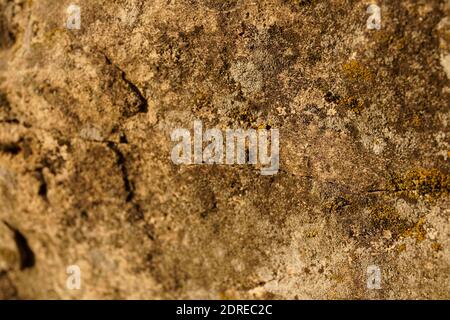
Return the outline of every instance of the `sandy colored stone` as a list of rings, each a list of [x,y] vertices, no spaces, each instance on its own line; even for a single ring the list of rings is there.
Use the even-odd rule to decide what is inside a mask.
[[[201,299],[450,299],[449,110],[449,1],[433,0],[381,1],[381,30],[366,30],[367,1],[330,0],[326,1],[270,0],[266,1],[208,0],[105,1],[0,0],[0,299],[180,298]],[[176,165],[172,163],[170,133],[177,128],[192,128],[194,119],[202,120],[205,128],[278,128],[280,132],[280,171],[274,176],[262,176],[254,165]],[[73,2],[81,7],[81,30],[66,29],[67,7]],[[367,266],[378,265],[382,274],[381,290],[367,289]],[[78,265],[81,271],[81,290],[67,289],[67,266]]]

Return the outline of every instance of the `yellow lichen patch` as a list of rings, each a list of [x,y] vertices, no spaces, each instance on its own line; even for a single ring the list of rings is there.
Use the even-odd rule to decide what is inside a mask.
[[[345,275],[340,272],[334,272],[330,275],[330,279],[335,282],[340,283],[344,282],[345,279]]]
[[[202,92],[197,92],[199,93],[195,94],[191,101],[191,105],[194,110],[205,110],[205,109],[210,107],[211,105],[211,101],[210,95],[207,94]]]
[[[373,208],[370,212],[370,217],[372,224],[373,229],[377,231],[390,230],[393,238],[398,238],[398,236],[402,235],[408,230],[410,225],[407,220],[400,218],[397,212],[393,207],[386,205],[381,205]]]
[[[387,46],[391,48],[393,48],[399,51],[403,49],[407,45],[408,41],[406,37],[400,37],[396,34],[387,33],[387,32],[380,31],[375,33],[371,33],[373,38],[374,43],[378,44],[380,46]]]
[[[256,126],[258,130],[259,129],[265,129],[266,127],[266,125],[264,124],[260,124]]]
[[[236,111],[231,114],[231,118],[232,118],[243,127],[247,128],[258,129],[256,130],[264,129],[268,130],[273,127],[273,125],[270,121],[268,122],[262,122],[258,121],[258,117],[247,109],[247,108],[245,109]]]
[[[292,3],[295,5],[313,5],[318,3],[320,1],[318,0],[292,0]]]
[[[426,231],[424,227],[425,221],[426,220],[422,217],[411,227],[404,231],[401,235],[403,237],[409,237],[413,238],[418,242],[425,240],[426,235]]]
[[[66,35],[68,31],[67,30],[66,28],[54,28],[56,29],[51,29],[51,30],[44,33],[44,37],[45,41],[55,41],[56,38],[62,36]]]
[[[371,82],[374,78],[371,71],[356,60],[351,60],[343,65],[342,67],[343,71],[347,78],[349,78],[354,81],[360,81],[362,80],[366,82]]]
[[[337,197],[333,199],[331,203],[327,204],[325,207],[328,211],[333,212],[339,211],[340,210],[346,206],[348,206],[350,203],[346,198],[342,197]]]
[[[408,40],[407,39],[403,37],[404,38],[397,39],[396,44],[395,42],[394,48],[399,51],[406,47],[408,43]]]
[[[305,235],[308,238],[314,238],[318,235],[318,231],[316,230],[310,230],[306,232]]]
[[[219,292],[219,299],[222,300],[233,300],[237,299],[237,297],[233,290],[225,290],[227,291],[223,291]]]
[[[422,123],[421,116],[420,114],[415,113],[413,116],[406,121],[407,125],[409,125],[418,128],[420,127]]]
[[[351,96],[347,96],[349,97],[341,97],[338,101],[338,105],[339,105],[351,110],[352,111],[356,114],[360,114],[364,107],[363,103],[355,97]]]
[[[406,244],[400,244],[397,248],[397,252],[400,253],[406,251]]]
[[[435,251],[438,252],[442,250],[442,245],[439,243],[438,243],[435,242],[431,244],[431,248]]]
[[[229,115],[232,120],[233,118],[233,122],[236,123],[245,128],[256,128],[259,124],[255,115],[250,112],[247,107],[243,108],[237,109],[231,111]]]
[[[238,119],[241,125],[245,125],[251,127],[253,127],[257,125],[256,122],[256,117],[248,111],[246,110],[239,114],[239,119]]]
[[[450,175],[433,168],[434,169],[414,169],[401,176],[394,177],[391,179],[389,187],[391,191],[405,193],[410,196],[421,197],[428,197],[435,198],[443,196],[448,196],[450,189]]]
[[[421,217],[414,223],[403,218],[401,218],[395,208],[387,205],[381,205],[374,208],[370,211],[370,216],[372,223],[374,229],[378,231],[387,230],[391,231],[392,236],[394,239],[403,238],[409,237],[414,239],[419,242],[424,240],[426,236],[426,231],[424,227],[425,223],[425,218]],[[399,252],[404,251],[399,248]]]
[[[255,126],[252,126],[252,128],[260,130],[265,129],[267,130],[271,128],[272,126],[273,125],[269,122],[270,123],[262,123]]]
[[[380,45],[388,45],[392,43],[395,39],[395,36],[391,34],[381,30],[381,31],[375,33],[371,33],[375,42],[376,43]]]

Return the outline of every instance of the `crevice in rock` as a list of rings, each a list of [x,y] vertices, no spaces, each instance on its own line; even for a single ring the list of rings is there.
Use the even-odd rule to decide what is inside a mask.
[[[135,222],[143,219],[144,215],[142,210],[139,204],[135,202],[134,186],[132,182],[129,177],[128,172],[126,165],[126,160],[124,155],[115,142],[107,141],[106,143],[107,147],[115,153],[117,161],[117,165],[118,165],[121,171],[122,177],[123,182],[126,193],[126,202],[132,204],[132,209],[128,213],[128,220],[131,222]]]
[[[128,142],[128,140],[126,134],[122,132],[122,133],[119,134],[119,140],[121,144],[127,144]]]
[[[5,4],[0,4],[0,50],[3,49],[8,49],[12,47],[16,41],[16,35],[6,14],[8,5],[7,3]]]
[[[138,98],[140,102],[139,106],[138,107],[138,113],[147,113],[148,111],[148,102],[146,98],[144,96],[139,88],[130,80],[128,78],[126,74],[117,64],[113,63],[111,59],[104,53],[102,51],[102,54],[106,60],[107,64],[111,65],[120,72],[122,80],[128,85],[131,90]]]
[[[200,214],[201,218],[205,219],[212,213],[216,212],[217,210],[217,200],[214,194],[213,199],[213,201],[211,203],[209,207]]]
[[[127,194],[126,198],[126,202],[131,202],[134,198],[134,188],[132,183],[129,178],[127,168],[125,164],[126,160],[125,161],[125,157],[122,152],[118,147],[116,143],[111,141],[106,142],[108,148],[112,150],[115,154],[117,159],[117,164],[119,167],[121,171],[125,190]]]
[[[14,118],[10,119],[0,119],[0,123],[13,124],[20,124],[19,120]]]
[[[36,172],[36,176],[40,184],[39,187],[38,191],[38,195],[45,201],[48,202],[47,193],[48,188],[47,183],[45,179],[45,177],[43,173],[43,168],[39,168],[34,172]]]
[[[34,253],[30,247],[26,238],[19,230],[8,223],[9,222],[4,221],[3,222],[14,234],[14,238],[16,245],[20,258],[20,270],[24,270],[28,268],[32,268],[35,264],[35,257]]]
[[[21,152],[22,149],[18,143],[0,143],[0,153],[5,153],[10,154],[14,156]]]

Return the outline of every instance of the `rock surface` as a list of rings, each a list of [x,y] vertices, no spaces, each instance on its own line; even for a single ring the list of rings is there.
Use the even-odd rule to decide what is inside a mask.
[[[303,299],[347,299],[450,298],[449,122],[450,118],[450,0],[380,0],[381,30],[366,29],[368,1],[344,0],[222,0],[87,1],[0,0],[0,299],[80,298]],[[169,157],[173,144],[169,134],[176,128],[192,128],[193,120],[200,119],[207,128],[278,128],[280,132],[280,170],[277,175],[263,176],[251,165],[174,165]],[[81,8],[81,29],[67,29],[67,9],[72,2]],[[69,265],[80,266],[82,288],[70,291],[66,285]],[[367,287],[367,268],[374,264],[381,271],[381,290]]]

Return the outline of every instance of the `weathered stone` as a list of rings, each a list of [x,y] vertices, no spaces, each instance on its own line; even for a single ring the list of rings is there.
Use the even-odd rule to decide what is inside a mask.
[[[450,298],[449,121],[449,0],[382,0],[380,29],[367,30],[367,2],[342,0],[314,1],[282,0],[261,1],[131,0],[112,1],[100,0],[79,1],[81,29],[67,29],[69,1],[30,0],[0,1],[0,298],[252,298],[269,299],[317,298],[382,299]],[[207,128],[280,129],[280,170],[276,175],[263,176],[255,165],[176,165],[171,162],[171,131],[177,128],[190,128],[197,118]],[[81,290],[67,289],[67,266],[78,265],[81,272]],[[381,289],[367,288],[368,267],[375,265],[381,272]]]

